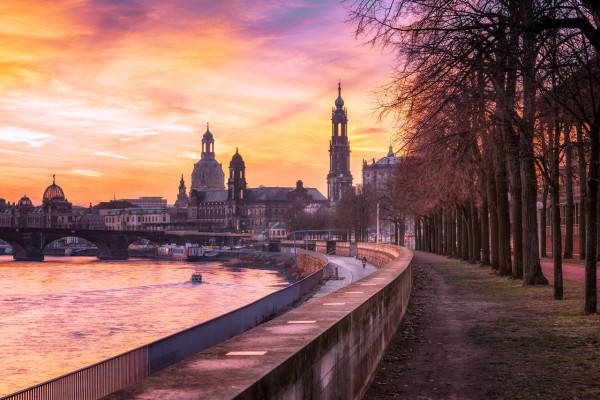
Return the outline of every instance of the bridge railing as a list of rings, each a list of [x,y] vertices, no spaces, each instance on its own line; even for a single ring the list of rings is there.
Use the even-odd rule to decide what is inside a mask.
[[[282,310],[314,288],[323,278],[324,269],[329,261],[319,253],[310,258],[310,252],[303,252],[303,260],[310,264],[308,268],[313,269],[317,263],[322,268],[294,284],[268,295],[245,306],[200,324],[122,354],[29,388],[1,398],[0,400],[48,400],[55,399],[80,400],[97,399],[130,385],[154,372],[158,371],[251,328]]]

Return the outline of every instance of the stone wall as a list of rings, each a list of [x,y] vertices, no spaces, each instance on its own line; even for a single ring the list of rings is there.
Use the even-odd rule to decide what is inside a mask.
[[[325,255],[301,249],[297,249],[296,260],[298,268],[301,268],[305,276],[311,275],[313,273],[319,270],[324,268],[329,262],[328,258]]]
[[[325,399],[337,398],[342,399],[361,399],[374,379],[379,365],[406,312],[412,286],[411,251],[393,246],[377,244],[366,244],[359,247],[359,253],[379,264],[381,270],[364,279],[358,284],[353,284],[338,292],[333,293],[326,297],[321,304],[309,303],[303,313],[317,320],[322,317],[316,309],[324,310],[327,304],[347,304],[338,301],[348,298],[343,296],[344,292],[365,293],[364,300],[344,314],[327,329],[321,332],[291,356],[234,398],[239,399],[271,398],[278,399],[302,399],[306,398]],[[288,314],[288,319],[297,319],[309,318],[302,315],[300,308],[298,316]],[[375,288],[372,293],[366,291],[373,286],[359,286],[364,285],[382,286]],[[391,276],[389,280],[383,281],[382,273]],[[350,246],[341,246],[341,252],[347,251]],[[335,315],[335,310],[324,311]]]

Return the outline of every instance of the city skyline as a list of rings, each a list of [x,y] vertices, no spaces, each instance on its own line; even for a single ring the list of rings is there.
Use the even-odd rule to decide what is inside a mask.
[[[340,79],[349,117],[348,129],[351,146],[351,172],[359,177],[362,160],[384,156],[393,131],[390,122],[378,124],[373,112],[376,98],[370,93],[384,81],[393,56],[367,47],[353,37],[352,27],[344,22],[346,11],[337,1],[261,2],[252,3],[235,1],[189,5],[186,1],[163,2],[79,1],[66,0],[50,3],[9,1],[0,3],[1,60],[0,75],[4,95],[0,101],[0,169],[6,178],[0,197],[12,202],[27,194],[36,205],[55,173],[70,202],[82,205],[110,199],[143,196],[162,196],[174,203],[181,173],[189,189],[193,164],[200,159],[201,139],[208,121],[216,142],[216,158],[226,168],[237,147],[248,164],[248,184],[292,187],[298,179],[324,193],[329,162],[330,117]]]

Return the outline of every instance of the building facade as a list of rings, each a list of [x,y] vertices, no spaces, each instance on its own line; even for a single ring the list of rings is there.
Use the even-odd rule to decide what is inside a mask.
[[[338,85],[338,96],[335,102],[335,108],[332,108],[332,134],[330,142],[330,170],[327,176],[328,200],[331,204],[335,204],[340,201],[344,192],[352,188],[353,177],[350,171],[350,144],[348,137],[347,122],[348,124],[347,110],[344,106],[344,102],[341,96],[341,82]]]
[[[287,228],[292,208],[299,205],[303,207],[311,205],[325,205],[328,200],[315,188],[304,188],[302,181],[298,181],[295,187],[265,187],[251,188],[247,187],[245,162],[237,149],[229,165],[229,172],[226,190],[198,191],[192,191],[188,208],[188,221],[193,222],[198,229],[207,231],[245,233],[269,235],[271,232],[279,237],[287,233]],[[274,226],[276,230],[270,231]]]
[[[108,210],[108,212],[104,217],[104,222],[107,230],[132,230],[136,231],[145,230],[161,230],[170,223],[170,215],[166,208],[137,208],[114,209]]]
[[[384,242],[401,243],[399,235],[410,234],[411,229],[406,230],[406,226],[411,226],[410,222],[411,218],[406,215],[399,215],[396,209],[390,206],[390,184],[393,177],[394,171],[406,158],[395,156],[392,146],[390,146],[387,155],[377,160],[374,157],[370,163],[363,159],[362,173],[363,186],[370,192],[375,194],[377,203],[376,208],[379,221],[378,226],[376,221],[374,226],[369,227],[373,239],[379,242]]]
[[[167,200],[161,197],[157,196],[143,196],[143,197],[128,199],[123,199],[121,200],[131,204],[136,207],[153,209],[158,208],[167,208]]]
[[[386,190],[392,176],[394,168],[397,166],[401,159],[400,157],[395,156],[391,145],[387,154],[387,155],[377,160],[373,159],[371,165],[365,160],[363,160],[362,173],[363,186],[368,186],[377,193],[379,193]]]
[[[42,204],[35,207],[29,197],[25,195],[17,202],[11,205],[3,201],[0,210],[0,225],[8,227],[60,228],[70,228],[74,226],[75,219],[72,210],[72,205],[66,198],[63,190],[56,183],[54,174],[53,177],[53,183],[45,189],[42,198]]]

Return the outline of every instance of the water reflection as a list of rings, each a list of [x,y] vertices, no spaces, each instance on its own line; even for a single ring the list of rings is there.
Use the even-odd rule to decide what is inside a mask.
[[[141,260],[122,262],[99,261],[91,257],[47,257],[45,262],[14,262],[10,256],[0,256],[0,363],[2,370],[0,377],[0,397],[123,352],[223,314],[280,289],[285,282],[280,274],[267,270],[223,267],[220,262],[193,263]],[[200,269],[205,283],[197,285],[189,283],[190,275],[196,269]]]

